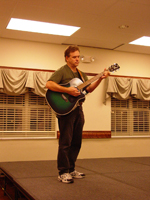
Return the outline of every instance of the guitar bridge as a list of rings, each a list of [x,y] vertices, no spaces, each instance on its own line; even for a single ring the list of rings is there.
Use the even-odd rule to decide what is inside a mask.
[[[68,102],[68,100],[64,94],[61,94],[62,98],[66,101],[64,102]]]

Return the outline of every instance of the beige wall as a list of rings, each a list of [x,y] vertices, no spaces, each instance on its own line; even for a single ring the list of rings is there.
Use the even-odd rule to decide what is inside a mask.
[[[49,69],[54,70],[61,66],[65,63],[63,55],[66,46],[62,45],[58,45],[25,41],[21,41],[5,39],[0,39],[0,66],[18,67],[38,69]],[[101,72],[112,64],[116,62],[120,65],[121,68],[116,75],[150,77],[150,69],[149,65],[150,61],[150,55],[146,55],[113,51],[93,48],[80,47],[81,55],[91,56],[95,57],[95,62],[90,64],[84,63],[80,63],[80,69],[86,72],[97,73]],[[84,139],[79,158],[89,158],[112,157],[150,156],[150,138],[114,139]],[[53,160],[57,159],[58,140],[9,140],[0,140],[0,161],[35,160]],[[108,100],[106,105],[103,104],[104,96],[104,80],[99,87],[91,94],[87,95],[84,105],[85,118],[86,122],[83,130],[102,130],[111,131],[111,126],[110,120],[111,118],[111,109],[110,100]]]

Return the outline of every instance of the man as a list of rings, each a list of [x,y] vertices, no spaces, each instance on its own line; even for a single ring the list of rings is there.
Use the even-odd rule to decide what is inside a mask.
[[[75,171],[75,163],[81,147],[82,136],[82,132],[84,123],[84,115],[82,109],[82,102],[77,107],[68,114],[64,115],[57,115],[60,134],[59,143],[58,157],[57,161],[59,173],[58,180],[64,183],[73,183],[73,178],[84,178],[85,174]],[[52,91],[63,93],[67,93],[72,96],[76,97],[80,95],[80,91],[75,87],[69,86],[71,87],[65,87],[59,84],[66,84],[71,80],[76,77],[81,79],[83,78],[86,82],[88,79],[85,73],[79,72],[77,68],[79,64],[80,60],[80,49],[76,46],[69,46],[66,50],[64,54],[65,60],[67,64],[55,71],[55,72],[51,77],[45,86]],[[109,71],[105,70],[103,76],[96,81],[91,84],[86,88],[86,93],[91,92],[99,85],[101,81],[109,75]]]

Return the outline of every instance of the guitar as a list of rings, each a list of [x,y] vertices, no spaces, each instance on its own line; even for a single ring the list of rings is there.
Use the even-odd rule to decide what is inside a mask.
[[[83,82],[78,78],[74,78],[66,84],[61,84],[62,86],[67,87],[76,87],[81,93],[79,96],[75,97],[66,93],[63,93],[52,91],[48,89],[46,93],[46,99],[48,104],[53,110],[56,114],[60,115],[64,115],[68,114],[78,106],[79,102],[83,102],[85,100],[85,96],[86,92],[85,91],[86,87],[96,80],[103,76],[104,70],[103,72],[86,81],[87,82]],[[107,69],[109,72],[113,72],[119,69],[121,67],[116,63],[112,65]]]

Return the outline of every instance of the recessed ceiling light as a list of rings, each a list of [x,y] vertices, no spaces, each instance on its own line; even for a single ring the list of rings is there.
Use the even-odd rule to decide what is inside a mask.
[[[23,31],[39,33],[49,34],[56,35],[66,36],[70,36],[78,30],[81,28],[79,27],[71,26],[58,24],[43,22],[28,20],[23,19],[11,18],[11,19],[7,27],[7,29]]]
[[[139,45],[146,46],[150,46],[150,37],[146,36],[144,36],[131,42],[128,44]]]
[[[121,29],[125,29],[130,27],[127,25],[120,25],[119,28]]]

